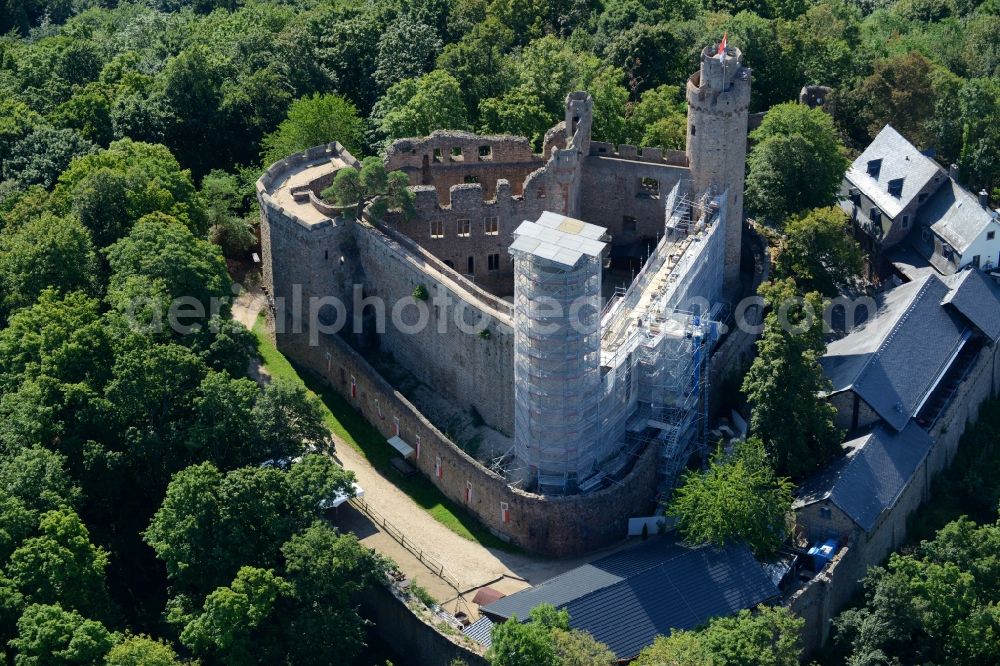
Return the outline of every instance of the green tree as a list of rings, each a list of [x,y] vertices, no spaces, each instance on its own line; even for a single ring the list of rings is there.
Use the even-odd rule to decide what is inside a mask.
[[[425,136],[438,129],[468,129],[468,113],[463,103],[461,85],[451,74],[439,69],[435,70],[423,76],[404,80],[391,86],[373,109],[372,124],[380,136],[389,141],[404,137]]]
[[[379,40],[374,79],[384,91],[400,81],[421,76],[431,69],[442,44],[434,28],[408,16],[401,16],[386,27]]]
[[[242,565],[271,569],[278,566],[281,546],[297,531],[309,524],[320,512],[319,506],[297,497],[286,473],[272,468],[241,468],[223,475],[211,463],[201,463],[178,472],[168,486],[165,498],[145,533],[145,539],[166,566],[168,576],[177,591],[206,594],[231,582]]]
[[[358,542],[354,534],[342,534],[325,523],[317,521],[291,538],[281,549],[285,561],[286,579],[292,584],[294,609],[289,620],[288,630],[289,642],[288,653],[293,663],[319,666],[340,661],[349,661],[364,648],[364,622],[355,609],[356,599],[367,587],[383,583],[389,562]]]
[[[668,636],[658,636],[653,644],[644,649],[634,663],[638,666],[715,666],[722,664],[729,666],[798,666],[801,649],[799,634],[805,622],[785,607],[761,607],[754,611],[744,610],[733,616],[714,618],[703,628],[692,631],[674,631]]]
[[[634,145],[645,146],[658,146],[664,149],[684,150],[686,143],[687,120],[682,88],[675,85],[663,85],[643,92],[640,100],[631,106],[626,124],[627,140]]]
[[[613,666],[618,663],[617,657],[607,646],[593,638],[589,633],[578,630],[553,629],[551,633],[556,659],[560,666]]]
[[[21,450],[0,462],[0,486],[4,493],[21,500],[29,511],[39,514],[52,510],[77,507],[81,499],[80,489],[75,485],[68,475],[65,468],[65,457],[40,447],[30,447]]]
[[[885,125],[890,124],[911,142],[921,147],[938,147],[931,122],[938,107],[939,84],[935,80],[937,67],[924,56],[916,52],[877,61],[874,66],[874,72],[863,81],[857,91],[858,97],[863,100],[862,117],[867,123],[867,129],[870,136],[875,136]]]
[[[757,344],[758,354],[744,380],[742,387],[752,408],[751,432],[763,440],[779,474],[801,479],[822,466],[839,453],[842,434],[835,425],[836,410],[820,395],[830,390],[830,384],[818,362],[826,350],[823,331],[823,300],[816,291],[800,296],[796,290],[795,281],[790,278],[762,285],[758,291],[770,308],[764,320],[764,332]]]
[[[67,384],[85,384],[100,388],[110,376],[106,363],[112,352],[101,318],[99,302],[79,292],[62,295],[50,288],[43,291],[34,305],[20,310],[12,316],[6,328],[0,331],[0,392],[13,391],[23,382],[41,376],[49,377]]]
[[[1000,542],[1000,527],[996,524],[979,526],[962,516],[940,530],[933,540],[923,542],[910,554],[892,553],[887,566],[871,568],[864,581],[865,601],[861,607],[843,612],[835,621],[835,643],[848,652],[847,663],[854,665],[877,663],[946,663],[960,665],[993,663],[1000,659],[1000,645],[994,640],[1000,620],[997,610],[1000,599],[1000,577],[994,555],[995,545]]]
[[[75,217],[59,218],[49,214],[29,221],[22,229],[0,233],[0,285],[4,294],[2,306],[8,312],[30,305],[49,287],[63,293],[79,290],[93,292],[97,281],[97,261],[90,234]]]
[[[686,541],[697,544],[708,543],[718,547],[734,542],[745,542],[760,556],[772,555],[784,541],[792,502],[792,484],[786,479],[777,477],[762,442],[755,437],[739,444],[733,453],[715,452],[705,472],[686,471],[671,498],[666,511],[667,515],[676,519],[679,531]]]
[[[160,284],[170,299],[185,297],[193,299],[204,309],[200,317],[184,319],[181,324],[190,325],[207,322],[213,300],[230,296],[231,282],[219,249],[207,241],[197,238],[179,220],[163,213],[155,213],[139,219],[127,236],[119,240],[107,250],[107,259],[111,269],[109,284],[109,298],[119,303],[122,292],[128,292],[129,281],[140,277]],[[228,314],[228,303],[219,299],[219,313]]]
[[[207,216],[189,171],[183,169],[165,146],[124,139],[114,142],[106,149],[77,158],[60,176],[53,192],[51,205],[58,214],[67,214],[76,208],[101,245],[118,238],[132,222],[152,213],[162,212],[178,219],[196,236],[203,237],[208,229]],[[115,183],[92,184],[89,193],[82,183],[102,173],[101,178],[108,179],[104,169],[118,176]],[[111,211],[106,218],[100,217],[104,209]],[[102,219],[91,226],[89,220]],[[124,184],[124,207],[121,201]],[[89,210],[89,217],[82,213]]]
[[[215,170],[205,176],[202,182],[201,196],[205,201],[209,224],[209,240],[220,246],[227,257],[240,257],[250,250],[257,242],[252,223],[249,219],[240,216],[239,212],[244,204],[238,175]]]
[[[94,151],[96,147],[73,129],[57,129],[43,125],[35,126],[24,138],[14,144],[4,160],[4,178],[12,180],[23,187],[37,184],[49,188],[54,184],[59,174],[66,169],[74,158]]]
[[[180,635],[180,641],[197,655],[217,663],[244,665],[275,662],[282,659],[283,646],[280,633],[282,600],[291,594],[291,585],[270,570],[245,566],[240,568],[230,586],[215,589],[205,600],[201,613],[187,623]]]
[[[782,224],[788,216],[819,206],[833,204],[848,163],[843,146],[839,142],[830,116],[821,110],[794,103],[786,103],[774,107],[767,113],[761,126],[751,134],[751,139],[756,142],[748,158],[748,172],[746,184],[746,201],[751,212],[773,223]]]
[[[160,641],[146,635],[128,635],[108,652],[104,662],[105,666],[181,666],[182,663],[171,646],[164,641]]]
[[[493,16],[476,24],[459,41],[445,46],[437,60],[438,68],[447,72],[459,82],[463,102],[474,125],[478,124],[480,103],[484,100],[501,95],[507,87],[510,74],[506,71],[504,53],[514,41],[514,33]]]
[[[110,90],[104,85],[95,82],[87,85],[61,104],[48,117],[56,127],[75,131],[86,140],[94,144],[106,147],[113,139],[113,129],[111,117]]]
[[[114,643],[114,636],[99,622],[85,618],[75,611],[66,611],[56,604],[50,605],[33,604],[27,607],[17,623],[18,635],[10,644],[17,653],[15,663],[19,666],[45,666],[59,664],[78,664],[82,666],[102,666],[104,659]]]
[[[338,141],[350,152],[357,154],[362,147],[363,123],[354,104],[337,94],[321,94],[317,93],[294,101],[288,109],[287,118],[280,123],[275,131],[264,138],[262,143],[264,163],[270,164],[312,147]]]
[[[360,171],[350,168],[343,168],[338,171],[331,186],[322,193],[324,197],[333,198],[342,206],[353,206],[359,221],[367,205],[371,201],[370,213],[377,219],[381,219],[389,210],[399,210],[406,220],[414,214],[414,195],[409,189],[409,180],[405,173],[398,171],[387,173],[382,159],[375,157],[368,157],[363,160]]]
[[[864,258],[860,246],[849,234],[849,221],[846,214],[837,205],[828,208],[816,209],[789,222],[785,230],[786,236],[782,250],[778,256],[776,270],[779,277],[793,277],[800,288],[806,291],[817,291],[826,296],[834,297],[857,284],[862,271]]]
[[[157,78],[156,96],[160,98],[168,111],[165,129],[164,143],[170,147],[173,153],[199,177],[226,163],[232,151],[228,143],[231,137],[226,116],[222,110],[222,93],[225,72],[219,60],[213,57],[207,46],[194,45],[180,51],[177,55],[167,60],[162,72]]]
[[[108,563],[108,552],[91,544],[88,530],[71,509],[59,509],[42,514],[38,527],[38,536],[28,538],[13,552],[6,567],[6,573],[28,603],[55,604],[92,615],[103,616],[108,612],[108,599],[103,577]]]
[[[505,622],[494,626],[491,633],[492,643],[489,653],[490,662],[495,666],[559,666],[549,629],[543,625],[533,622],[521,623],[515,614]]]
[[[522,83],[501,96],[484,99],[480,105],[480,114],[483,131],[501,133],[527,137],[537,149],[540,145],[546,131],[554,124],[553,118],[545,107],[544,101],[537,92],[528,85]]]
[[[325,449],[329,440],[329,433],[324,424],[322,408],[318,399],[301,386],[289,381],[279,379],[266,386],[250,413],[263,450],[298,454],[304,447],[319,450]]]

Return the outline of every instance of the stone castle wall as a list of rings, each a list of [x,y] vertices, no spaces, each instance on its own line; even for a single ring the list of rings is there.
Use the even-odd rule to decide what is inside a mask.
[[[457,185],[478,183],[482,185],[486,198],[495,198],[497,180],[507,180],[513,188],[512,195],[522,195],[522,185],[528,174],[544,165],[544,158],[532,153],[530,142],[523,137],[509,136],[484,136],[452,130],[437,130],[428,137],[397,140],[388,149],[385,162],[388,170],[401,170],[409,176],[411,185],[434,186],[442,206],[449,203],[450,189]]]
[[[377,297],[386,304],[386,324],[378,336],[380,350],[389,354],[420,380],[451,399],[465,410],[473,406],[488,424],[505,433],[513,433],[513,332],[509,309],[490,305],[507,305],[477,297],[398,241],[367,223],[357,223],[354,229],[366,297]],[[392,324],[391,311],[396,303],[409,305],[399,305],[401,318],[412,330],[400,329]],[[429,300],[418,302],[412,295],[419,284],[428,290]],[[456,313],[462,311],[468,332],[462,331],[456,323]],[[486,317],[488,338],[479,335],[477,325]],[[421,309],[426,312],[426,325],[418,326]]]
[[[908,519],[931,495],[933,479],[951,464],[967,425],[976,421],[981,404],[997,392],[1000,384],[1000,345],[983,348],[968,375],[959,387],[950,405],[930,433],[935,442],[927,457],[915,472],[910,482],[891,509],[883,514],[870,532],[866,535],[836,507],[829,503],[818,503],[796,511],[796,520],[803,535],[814,541],[834,537],[850,545],[818,576],[792,597],[788,604],[792,610],[806,619],[803,640],[807,656],[819,649],[829,637],[832,619],[849,604],[869,567],[879,565],[906,541]],[[822,506],[831,509],[831,518],[825,518],[819,513]]]
[[[411,462],[447,497],[466,509],[497,536],[533,552],[559,557],[581,555],[626,537],[628,517],[649,514],[657,481],[657,448],[649,447],[639,455],[630,473],[620,482],[593,494],[565,496],[543,496],[511,488],[502,477],[486,469],[460,449],[432,424],[401,394],[397,391],[359,354],[337,336],[320,336],[320,344],[311,347],[307,330],[300,334],[286,334],[278,338],[283,351],[297,362],[312,369],[340,393],[386,438],[395,435],[398,420],[399,435],[419,452]]]

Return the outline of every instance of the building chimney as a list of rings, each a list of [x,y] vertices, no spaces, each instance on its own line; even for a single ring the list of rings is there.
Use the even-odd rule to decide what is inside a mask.
[[[959,170],[958,165],[953,163],[949,168],[949,177],[953,180],[957,180],[959,175]]]
[[[978,196],[980,205],[986,208],[990,207],[989,206],[989,193],[984,189],[979,192]]]

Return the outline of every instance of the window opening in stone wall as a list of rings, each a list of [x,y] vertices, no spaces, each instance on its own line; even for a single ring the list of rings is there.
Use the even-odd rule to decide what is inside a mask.
[[[458,220],[457,225],[457,236],[467,238],[471,236],[471,221],[467,219],[462,220]]]
[[[659,182],[653,178],[641,178],[639,182],[639,193],[644,196],[655,198],[659,198]]]
[[[500,266],[500,254],[498,253],[488,254],[488,270],[493,271],[499,270]]]
[[[492,235],[494,236],[499,234],[499,228],[498,217],[494,216],[485,218],[484,231],[486,235]]]
[[[442,151],[440,148],[435,148],[433,151],[433,156],[434,162],[443,162]]]
[[[453,269],[455,268],[455,263],[451,260],[444,260],[444,264],[450,268]]]
[[[691,132],[691,136],[695,136],[696,134],[696,127],[693,123],[690,128]]]
[[[461,147],[453,147],[451,150],[451,161],[463,161],[464,159]]]
[[[483,145],[478,148],[479,159],[483,161],[488,161],[493,159],[492,147],[489,145]]]
[[[467,272],[469,275],[473,275],[475,271],[474,269],[475,265],[474,257],[469,255],[467,262],[467,266],[468,268]]]
[[[324,250],[324,259],[327,260],[329,259],[329,252],[328,250]]]
[[[479,184],[480,180],[478,176],[472,175],[465,175],[463,179],[465,184]]]
[[[430,222],[430,234],[431,238],[444,238],[444,226],[443,221],[435,220]]]
[[[627,215],[623,215],[623,231],[627,233],[633,233],[637,232],[637,218]]]

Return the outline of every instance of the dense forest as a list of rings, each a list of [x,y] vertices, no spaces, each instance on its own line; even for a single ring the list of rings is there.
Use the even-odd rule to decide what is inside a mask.
[[[230,317],[231,269],[255,243],[252,185],[264,165],[295,151],[336,138],[359,156],[377,155],[387,141],[444,127],[526,135],[536,143],[560,117],[567,91],[588,89],[594,97],[596,139],[682,149],[685,132],[683,85],[707,42],[726,32],[753,69],[753,112],[795,99],[804,83],[833,87],[833,126],[847,148],[861,148],[887,121],[946,165],[956,162],[971,189],[1000,187],[1000,4],[995,0],[758,0],[143,0],[0,0],[0,488],[0,651],[11,664],[40,664],[279,664],[345,663],[363,652],[364,626],[354,609],[352,595],[380,578],[387,563],[321,520],[320,500],[348,487],[352,477],[322,454],[328,438],[313,397],[280,381],[262,388],[245,376],[254,338]],[[185,328],[163,326],[178,296],[220,305]],[[866,636],[861,615],[842,624],[845,641]],[[995,540],[994,527],[977,536],[961,525],[946,538]],[[298,455],[304,459],[288,471],[258,463]],[[756,213],[783,215],[767,208],[765,191]],[[948,655],[927,646],[920,655]]]

